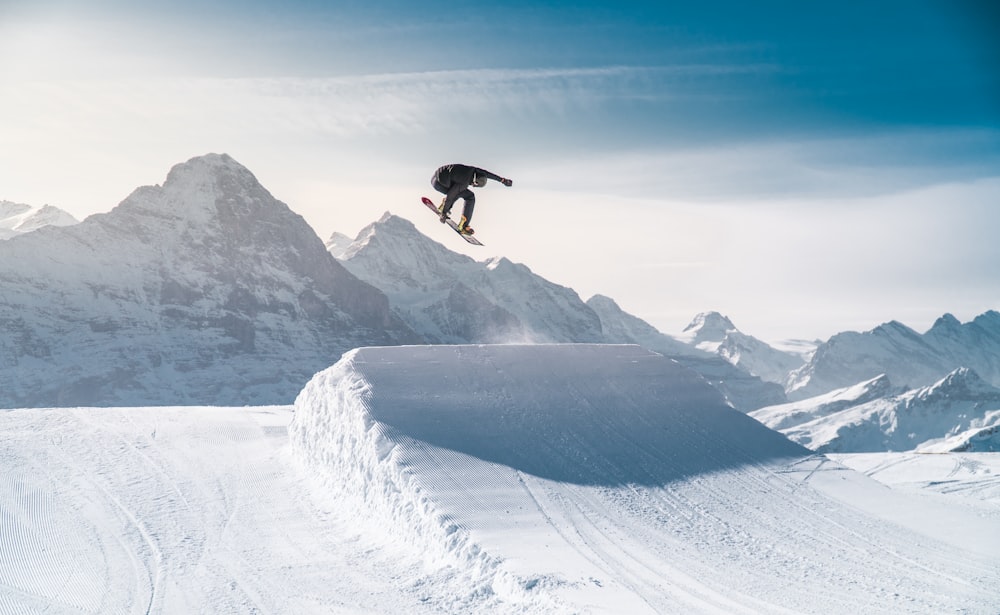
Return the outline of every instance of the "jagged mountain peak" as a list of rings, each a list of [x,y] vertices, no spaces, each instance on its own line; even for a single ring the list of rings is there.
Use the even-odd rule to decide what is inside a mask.
[[[703,350],[714,353],[730,334],[738,331],[727,317],[716,311],[698,313],[693,319],[683,330],[681,334],[677,336],[679,340],[698,347]]]
[[[620,306],[611,298],[607,296],[599,294],[595,294],[586,302],[593,307],[599,307],[617,310],[621,310]]]
[[[0,200],[0,239],[5,239],[28,232],[34,231],[47,226],[68,226],[77,224],[78,220],[66,211],[51,205],[46,205],[36,208],[29,205]]]
[[[716,354],[733,365],[768,382],[783,385],[791,372],[803,365],[804,359],[800,354],[777,349],[762,341],[739,331],[729,318],[716,311],[707,311],[696,315],[689,325],[675,338],[705,352]]]
[[[190,159],[171,168],[162,186],[165,191],[172,193],[180,193],[187,197],[203,194],[218,197],[235,197],[249,192],[266,191],[253,174],[245,167],[227,154],[214,154],[210,153]]]
[[[988,330],[995,336],[1000,336],[1000,312],[993,310],[989,310],[976,317],[972,322],[975,325]]]
[[[21,232],[29,232],[47,226],[68,226],[78,223],[77,219],[67,212],[51,205],[45,205],[26,216],[18,226],[17,230]]]
[[[216,221],[229,221],[252,218],[257,223],[286,215],[289,208],[272,196],[249,170],[227,154],[205,154],[173,166],[162,185],[139,187],[111,212],[126,215],[152,216],[164,220],[182,220],[204,224]]]
[[[961,327],[961,323],[955,316],[950,313],[946,313],[937,319],[931,328],[931,330],[949,330],[956,329]]]
[[[0,218],[5,218],[20,215],[25,213],[32,209],[30,205],[4,200],[0,200]]]
[[[939,399],[962,399],[967,400],[980,398],[1000,400],[1000,390],[994,387],[982,379],[976,371],[967,367],[961,367],[954,370],[936,383],[920,389],[916,392],[915,397],[923,401],[927,401]]]
[[[436,243],[421,233],[411,221],[405,218],[386,211],[378,220],[366,226],[360,231],[355,239],[355,243],[364,243],[374,237],[384,238],[397,243],[401,242],[410,245]]]
[[[514,275],[534,275],[530,268],[526,265],[521,263],[517,263],[505,257],[500,256],[488,259],[486,263],[486,268],[491,271],[501,274]]]
[[[239,271],[263,270],[257,265],[268,263],[264,271],[288,270],[311,277],[343,278],[340,268],[307,222],[264,188],[248,169],[226,154],[206,154],[173,166],[162,185],[139,187],[109,213],[93,215],[77,227],[79,240],[89,242],[95,236],[105,236],[108,241],[121,243],[120,251],[136,250],[136,242],[144,246],[157,249],[164,264],[186,270],[215,269],[232,266]]]
[[[406,238],[412,239],[414,235],[419,234],[412,222],[401,217],[393,214],[389,211],[385,211],[379,219],[363,227],[356,237],[355,241],[362,241],[376,234],[399,236]]]
[[[382,215],[375,224],[383,226],[390,227],[409,233],[416,233],[418,232],[412,222],[400,216],[395,215],[391,211],[387,210]]]
[[[325,243],[328,252],[330,252],[335,258],[340,259],[344,256],[346,251],[354,242],[354,240],[345,234],[335,231]]]
[[[729,318],[716,311],[710,311],[697,314],[689,325],[682,331],[686,333],[695,333],[700,338],[704,340],[720,340],[725,337],[726,333],[736,330],[736,328]]]
[[[344,246],[337,258],[353,267],[364,269],[371,266],[400,280],[414,277],[406,270],[414,265],[423,272],[417,277],[448,276],[447,272],[475,265],[474,259],[448,250],[445,246],[422,234],[411,221],[386,211],[379,220],[364,227],[350,245]]]
[[[187,161],[174,165],[168,173],[166,181],[167,184],[183,180],[183,178],[195,178],[199,176],[212,175],[229,172],[240,174],[253,179],[252,173],[244,166],[229,155],[224,153],[209,153],[193,157]]]
[[[917,340],[921,337],[918,332],[904,324],[896,320],[892,320],[882,324],[871,331],[876,335],[884,335],[892,337],[900,336]]]

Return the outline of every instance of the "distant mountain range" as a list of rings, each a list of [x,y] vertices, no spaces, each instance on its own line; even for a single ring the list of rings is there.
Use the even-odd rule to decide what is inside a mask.
[[[352,238],[336,233],[325,244],[305,221],[267,191],[248,170],[227,155],[209,154],[175,166],[161,186],[140,187],[110,212],[78,222],[53,207],[37,209],[0,200],[0,230],[8,230],[0,254],[0,407],[184,404],[232,405],[290,403],[310,377],[353,347],[397,344],[586,343],[640,344],[698,372],[736,407],[808,446],[823,450],[882,450],[901,447],[991,449],[996,421],[992,387],[1000,387],[1000,313],[991,310],[964,324],[946,313],[923,335],[895,321],[863,333],[843,332],[824,342],[800,344],[796,351],[776,348],[738,330],[730,319],[716,312],[699,313],[684,331],[670,336],[621,309],[612,298],[598,295],[584,301],[571,289],[538,276],[530,268],[501,257],[476,262],[421,234],[408,220],[387,213]]]
[[[951,451],[1000,452],[1000,389],[985,382],[970,368],[959,368],[933,384],[906,391],[893,388],[888,377],[882,375],[871,380],[805,400],[756,410],[749,414],[769,427],[780,431],[796,442],[819,452],[868,452],[891,451],[946,452]]]
[[[755,418],[804,445],[820,452],[866,452],[892,450],[945,451],[1000,451],[1000,313],[987,311],[966,324],[946,313],[923,335],[894,320],[865,333],[844,332],[802,354],[780,351],[742,333],[725,316],[712,312],[698,315],[677,338],[700,349],[713,352],[764,380],[783,383],[789,403],[763,407],[749,413]]]
[[[790,399],[804,399],[886,374],[893,383],[909,387],[918,387],[933,383],[958,368],[969,367],[989,383],[1000,387],[1000,312],[989,311],[962,325],[953,315],[945,314],[923,335],[898,322],[892,321],[865,333],[848,332],[840,333],[818,347],[810,362],[789,375],[786,390]]]

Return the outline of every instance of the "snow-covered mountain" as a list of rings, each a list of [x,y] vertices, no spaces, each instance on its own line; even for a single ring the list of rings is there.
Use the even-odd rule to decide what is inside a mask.
[[[777,349],[758,339],[739,331],[729,318],[715,311],[698,314],[676,339],[707,352],[717,354],[734,365],[766,381],[780,384],[784,386],[791,372],[801,367],[805,361],[802,355]]]
[[[622,343],[634,343],[668,356],[688,356],[702,358],[711,357],[712,353],[691,346],[663,333],[645,321],[624,311],[612,298],[601,295],[595,295],[587,301],[587,305],[599,315],[606,338],[618,340]]]
[[[677,338],[688,344],[709,352],[716,352],[719,346],[725,339],[728,334],[738,330],[729,318],[715,311],[698,313]]]
[[[702,375],[738,409],[745,411],[783,402],[785,397],[781,386],[764,380],[732,364],[720,355],[689,345],[659,331],[641,319],[625,312],[610,298],[600,295],[596,295],[586,302],[599,315],[606,339],[618,343],[637,344],[670,357]]]
[[[835,390],[809,399],[761,408],[748,414],[772,429],[780,430],[813,421],[861,404],[891,396],[904,391],[894,388],[886,376],[880,376],[853,386]]]
[[[346,235],[338,232],[334,232],[325,244],[326,248],[334,257],[339,259],[343,257],[345,251],[354,243],[355,240]]]
[[[704,351],[685,345],[661,333],[647,323],[622,311],[610,298],[597,296],[585,303],[572,289],[550,282],[524,266],[499,257],[480,262],[450,250],[420,233],[408,220],[386,213],[381,219],[362,230],[349,246],[343,235],[335,234],[326,245],[354,275],[385,292],[395,313],[415,331],[433,343],[449,343],[573,342],[636,343],[676,359],[707,377],[738,409],[747,410],[785,401],[781,387],[760,380]]]
[[[162,186],[140,187],[109,213],[95,215],[74,226],[41,228],[0,243],[0,408],[48,405],[250,404],[289,403],[312,374],[337,360],[344,351],[360,345],[410,343],[422,340],[390,312],[386,295],[352,275],[332,257],[306,221],[273,197],[248,170],[226,155],[209,154],[173,167]]]
[[[934,384],[900,393],[894,391],[885,375],[859,384],[801,401],[756,410],[749,414],[769,427],[780,431],[792,439],[818,452],[846,452],[915,451],[930,452],[963,451],[1000,451],[1000,389],[987,383],[970,368],[958,368]]]
[[[930,384],[961,367],[969,367],[993,385],[1000,386],[1000,312],[989,311],[964,324],[949,314],[944,315],[923,335],[894,320],[865,333],[849,332],[839,333],[818,347],[810,362],[794,372],[790,377],[786,390],[790,399],[804,399],[884,374],[894,383],[910,388]]]
[[[0,201],[0,240],[6,239],[47,226],[67,226],[79,223],[71,214],[51,205],[45,205],[41,207],[34,207],[9,201]]]
[[[603,340],[600,319],[572,289],[549,282],[533,273],[528,267],[501,257],[479,262],[450,250],[420,233],[409,220],[387,213],[381,219],[362,230],[352,245],[342,252],[341,261],[352,273],[381,290],[389,297],[393,310],[412,328],[434,343],[572,342],[598,342]]]

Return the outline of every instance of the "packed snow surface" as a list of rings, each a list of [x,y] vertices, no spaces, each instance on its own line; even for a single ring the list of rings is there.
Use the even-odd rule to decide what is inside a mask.
[[[944,495],[982,501],[993,506],[1000,506],[1000,455],[993,453],[971,453],[927,454],[910,452],[906,453],[869,453],[828,455],[844,465],[864,473],[882,483],[897,489],[918,492],[931,492]]]
[[[182,407],[29,409],[0,412],[0,603],[0,614],[288,613],[430,613],[419,591],[400,587],[397,579],[414,577],[421,564],[419,558],[359,536],[354,523],[312,496],[303,475],[292,464],[287,431],[291,406],[246,408]]]
[[[957,506],[915,493],[898,493],[823,456],[813,454],[731,408],[700,377],[671,360],[636,346],[587,345],[370,347],[350,352],[335,366],[317,375],[298,397],[290,430],[294,454],[344,510],[355,511],[367,531],[423,555],[429,602],[448,612],[784,613],[995,613],[1000,605],[995,589],[1000,578],[1000,514],[993,506]]]
[[[1000,574],[1000,510],[991,456],[963,456],[845,457],[877,478],[917,485],[924,470],[931,475],[920,487],[891,489],[822,456],[814,455],[730,408],[698,376],[663,357],[632,346],[557,345],[364,348],[353,351],[311,381],[293,407],[175,407],[30,409],[0,413],[0,614],[26,613],[351,613],[998,613]]]

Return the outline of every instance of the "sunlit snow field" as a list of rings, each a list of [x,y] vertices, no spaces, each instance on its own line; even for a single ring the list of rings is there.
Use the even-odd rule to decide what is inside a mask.
[[[29,409],[0,413],[0,613],[519,613],[995,613],[1000,611],[1000,463],[993,454],[816,456],[725,405],[702,380],[670,360],[635,346],[555,345],[547,346],[426,346],[359,349],[311,380],[293,406]]]

